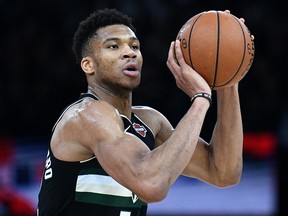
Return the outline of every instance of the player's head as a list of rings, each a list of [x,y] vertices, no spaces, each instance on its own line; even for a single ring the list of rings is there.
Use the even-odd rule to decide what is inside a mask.
[[[92,13],[85,19],[81,22],[80,23],[77,30],[74,35],[72,49],[78,63],[82,61],[80,60],[90,52],[90,46],[89,48],[90,41],[93,36],[95,36],[97,30],[102,27],[115,24],[122,24],[128,26],[132,31],[136,32],[135,28],[132,24],[132,19],[128,16],[121,12],[115,9],[102,9],[96,11]]]

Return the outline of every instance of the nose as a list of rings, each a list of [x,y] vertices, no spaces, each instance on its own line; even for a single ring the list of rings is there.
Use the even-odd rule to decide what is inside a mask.
[[[128,58],[136,58],[137,54],[136,53],[128,44],[124,44],[122,52],[122,57],[123,59]]]

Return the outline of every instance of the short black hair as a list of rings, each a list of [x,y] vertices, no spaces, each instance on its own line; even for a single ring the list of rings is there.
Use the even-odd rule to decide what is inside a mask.
[[[100,9],[90,14],[87,18],[80,22],[77,30],[74,35],[73,41],[72,50],[75,56],[77,63],[80,63],[82,59],[89,51],[89,43],[91,39],[95,34],[95,33],[99,28],[115,24],[122,24],[128,26],[132,31],[136,32],[136,30],[132,23],[132,18],[125,14],[115,9],[111,9],[105,8],[107,9]]]

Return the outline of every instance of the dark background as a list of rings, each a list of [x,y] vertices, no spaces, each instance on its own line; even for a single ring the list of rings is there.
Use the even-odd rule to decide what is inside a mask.
[[[1,48],[0,58],[1,64],[0,91],[2,103],[0,114],[1,121],[0,136],[45,136],[49,133],[51,128],[63,107],[77,98],[80,92],[86,91],[86,83],[84,74],[76,63],[71,51],[72,38],[79,22],[95,9],[106,7],[114,7],[124,11],[134,18],[134,24],[137,29],[137,35],[140,39],[142,52],[144,58],[143,77],[142,86],[134,93],[134,104],[145,104],[158,109],[164,113],[175,125],[186,110],[189,105],[189,99],[177,89],[172,76],[166,66],[167,55],[170,42],[174,40],[180,28],[187,19],[199,12],[212,9],[221,10],[230,9],[233,14],[246,19],[246,24],[255,37],[255,46],[256,50],[254,62],[250,71],[240,85],[240,90],[245,131],[277,131],[284,104],[287,105],[286,92],[286,81],[287,65],[285,61],[287,33],[287,18],[281,13],[282,7],[274,1],[196,1],[186,0],[170,1],[168,5],[165,1],[134,1],[130,0],[114,1],[15,1],[1,0],[0,4],[1,34],[0,44]]]
[[[284,1],[272,1],[224,0],[218,1],[194,0],[172,0],[168,1],[160,0],[82,1],[66,1],[0,0],[0,18],[1,22],[0,47],[0,138],[39,137],[49,138],[53,125],[64,107],[78,98],[80,92],[85,92],[87,88],[84,74],[77,65],[71,50],[72,39],[79,21],[87,17],[93,10],[106,7],[118,8],[133,17],[137,31],[136,33],[141,42],[141,48],[144,61],[141,87],[134,92],[134,105],[147,105],[157,109],[169,118],[174,127],[190,105],[189,98],[176,87],[174,80],[166,65],[166,61],[170,42],[174,40],[180,28],[189,18],[197,13],[208,10],[222,10],[229,9],[235,16],[245,18],[246,24],[255,38],[255,57],[253,65],[239,87],[243,120],[244,132],[255,133],[261,132],[274,134],[278,141],[278,152],[277,156],[280,185],[287,183],[287,169],[285,160],[288,148],[287,139],[288,128],[287,123],[287,86],[286,82],[287,74],[287,16],[284,5]],[[215,118],[216,107],[214,102],[213,108],[209,110],[202,136],[209,138]],[[279,191],[279,212],[287,211],[287,195],[282,187]]]

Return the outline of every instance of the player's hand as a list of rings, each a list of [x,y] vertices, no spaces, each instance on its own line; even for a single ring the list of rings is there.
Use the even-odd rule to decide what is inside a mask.
[[[201,75],[200,75],[187,64],[184,59],[182,53],[179,40],[174,41],[176,42],[172,42],[169,51],[168,55],[167,64],[168,67],[172,73],[175,79],[177,87],[181,89],[184,92],[190,97],[192,97],[196,94],[200,92],[204,92],[210,94],[211,96],[211,88]]]
[[[239,18],[240,21],[244,24],[245,24],[245,19],[243,18]],[[226,13],[231,14],[230,10],[226,9],[226,10],[223,11]],[[254,40],[254,35],[251,34],[250,36],[252,41]]]

